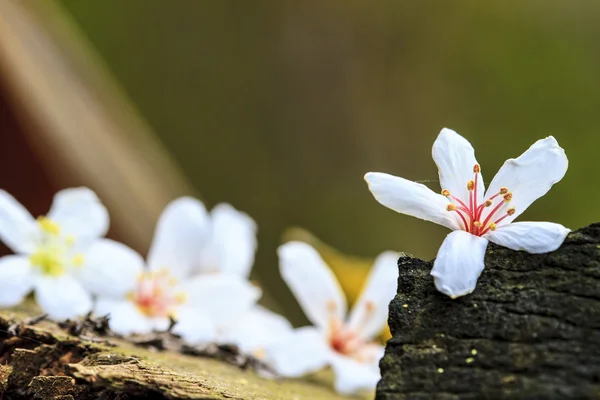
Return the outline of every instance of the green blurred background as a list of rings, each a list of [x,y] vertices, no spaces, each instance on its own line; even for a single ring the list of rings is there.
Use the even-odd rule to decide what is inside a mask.
[[[597,156],[600,145],[597,115],[600,102],[600,1],[506,1],[502,2],[460,1],[337,1],[61,0],[154,131],[177,160],[209,207],[224,200],[249,213],[259,224],[259,250],[254,271],[272,297],[301,319],[292,297],[278,276],[275,249],[280,244],[282,232],[289,226],[300,225],[343,252],[372,257],[386,249],[408,252],[423,258],[433,258],[447,230],[432,224],[394,213],[374,201],[362,177],[366,171],[381,171],[424,182],[438,191],[437,172],[430,155],[432,143],[442,126],[452,127],[471,141],[488,182],[506,158],[518,156],[536,140],[554,134],[571,161],[567,177],[519,219],[524,220],[551,220],[575,229],[600,218]]]

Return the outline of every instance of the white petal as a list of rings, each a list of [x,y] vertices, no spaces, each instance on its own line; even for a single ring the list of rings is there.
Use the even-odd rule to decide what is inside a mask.
[[[279,338],[292,332],[293,328],[289,321],[284,317],[265,308],[257,305],[247,312],[232,329],[226,340],[230,343],[239,346],[243,352],[250,354],[263,350],[271,343]]]
[[[63,275],[59,277],[37,276],[35,284],[35,299],[45,313],[48,313],[50,318],[56,320],[61,320],[74,318],[85,314],[92,310],[92,299],[90,295],[74,277],[69,275]]]
[[[453,230],[460,229],[460,224],[457,216],[453,213],[446,210],[449,203],[448,199],[441,195],[434,192],[425,185],[383,173],[374,172],[370,172],[364,175],[370,190],[378,202],[387,207],[397,212],[415,217],[442,225]]]
[[[546,253],[556,250],[564,241],[570,230],[559,224],[547,222],[517,222],[498,227],[495,231],[491,231],[486,234],[485,238],[494,243],[517,251],[522,250],[531,253]]]
[[[454,131],[447,128],[443,128],[433,145],[432,154],[434,161],[438,168],[441,188],[449,190],[451,194],[457,197],[467,204],[469,200],[469,192],[467,188],[468,181],[473,180],[475,176],[473,169],[476,164],[478,165],[472,145],[463,137]],[[477,189],[478,199],[478,203],[481,204],[485,189],[482,175],[479,172]]]
[[[11,307],[20,303],[23,299],[32,289],[34,281],[34,277],[32,274],[32,268],[27,257],[15,255],[0,257],[0,307]]]
[[[214,207],[211,213],[212,223],[212,230],[209,243],[203,250],[200,256],[200,270],[210,272],[222,272],[235,274],[247,278],[253,265],[257,244],[256,236],[257,228],[255,221],[245,213],[239,211],[230,205],[222,203]]]
[[[0,238],[10,249],[16,253],[31,253],[35,250],[36,242],[39,232],[35,219],[31,215],[15,198],[5,191],[0,189]]]
[[[475,288],[479,276],[484,268],[484,255],[488,244],[488,240],[471,234],[464,231],[456,231],[451,233],[446,237],[439,250],[431,274],[434,278],[435,285],[438,290],[452,298],[456,298],[471,293]]]
[[[348,325],[351,329],[359,334],[362,338],[369,339],[380,333],[385,327],[388,316],[388,307],[390,302],[394,297],[397,291],[397,286],[398,272],[397,261],[399,257],[397,253],[389,251],[379,255],[375,262],[369,277],[356,304],[354,306],[350,315]]]
[[[85,247],[93,241],[103,236],[107,233],[109,226],[109,218],[108,211],[97,196],[90,188],[83,187],[60,190],[54,197],[53,203],[47,217],[51,220],[59,225],[61,229],[61,234],[74,237],[77,245]]]
[[[548,192],[553,185],[562,179],[568,169],[568,160],[563,149],[558,144],[554,138],[550,136],[535,143],[525,152],[516,159],[510,159],[506,161],[492,181],[486,194],[486,199],[500,191],[500,187],[506,187],[513,195],[510,206],[515,208],[516,212],[511,216],[506,218],[502,223],[506,224],[512,221],[528,208],[534,201]]]
[[[188,296],[188,300],[186,304],[198,310],[209,318],[218,326],[231,325],[236,322],[247,312],[253,307],[261,295],[260,289],[254,286],[246,280],[238,276],[222,274],[216,275],[202,275],[191,279],[184,283],[182,287],[185,292]]]
[[[118,298],[123,296],[134,288],[139,275],[143,270],[144,266],[144,262],[141,256],[132,249],[121,243],[108,239],[102,239],[94,242],[85,255],[85,263],[81,270],[80,277],[86,288],[93,293],[96,294]]]
[[[177,312],[176,318],[177,322],[172,330],[173,333],[178,335],[187,343],[193,345],[206,344],[215,342],[217,337],[217,332],[216,327],[209,317],[198,310],[191,307],[181,307]]]
[[[371,364],[363,364],[351,358],[337,355],[331,360],[331,364],[336,376],[335,385],[336,391],[342,394],[349,395],[361,391],[373,391],[381,377],[378,366],[374,366]]]
[[[175,276],[182,277],[188,276],[199,255],[199,249],[204,246],[207,238],[209,227],[208,215],[202,202],[190,197],[181,197],[168,204],[159,219],[152,244],[148,256],[148,264],[151,270],[166,268]]]
[[[277,373],[285,377],[298,377],[315,372],[325,367],[329,360],[329,348],[322,334],[313,327],[303,327],[283,335],[266,347],[264,355],[264,361],[268,363]]]
[[[345,318],[347,309],[346,300],[340,285],[333,273],[315,249],[306,243],[291,241],[278,248],[281,275],[296,298],[309,320],[319,327],[327,330],[333,318],[341,322]]]
[[[154,329],[152,317],[151,319],[142,314],[136,306],[132,302],[125,300],[116,301],[111,299],[100,298],[97,302],[95,309],[95,313],[100,316],[109,315],[109,326],[111,330],[120,335],[143,334],[151,333]]]

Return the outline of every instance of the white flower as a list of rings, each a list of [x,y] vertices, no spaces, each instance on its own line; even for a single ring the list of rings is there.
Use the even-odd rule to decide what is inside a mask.
[[[288,242],[280,247],[278,251],[282,276],[309,319],[316,326],[300,328],[267,348],[267,358],[281,374],[288,376],[299,376],[319,368],[326,364],[331,364],[336,375],[335,389],[343,394],[365,389],[373,389],[380,378],[378,363],[383,354],[383,347],[372,339],[384,329],[387,320],[389,303],[396,293],[397,267],[397,254],[390,252],[383,253],[376,259],[373,269],[357,302],[347,318],[347,308],[346,299],[335,276],[314,248],[302,242]]]
[[[147,268],[141,256],[127,246],[114,242],[104,242],[93,247],[89,255],[89,266],[84,280],[94,292],[100,295],[94,311],[99,315],[110,315],[109,323],[112,330],[123,335],[148,333],[168,329],[171,317],[177,321],[173,331],[191,344],[214,342],[219,334],[220,326],[230,324],[243,316],[255,303],[260,296],[260,291],[243,278],[229,274],[194,276],[194,267],[204,243],[209,235],[208,215],[202,203],[194,198],[184,197],[171,202],[165,209],[158,222],[153,242],[148,255]]]
[[[568,161],[564,151],[551,136],[536,142],[518,158],[507,160],[494,178],[484,195],[484,185],[480,167],[475,158],[474,151],[469,142],[452,130],[443,128],[433,146],[433,158],[438,167],[442,194],[436,194],[424,185],[382,173],[366,173],[365,178],[374,197],[382,204],[398,212],[440,224],[454,231],[447,236],[440,249],[431,272],[438,290],[453,298],[471,293],[484,267],[484,254],[489,241],[514,250],[522,250],[532,253],[543,253],[557,250],[570,231],[561,225],[547,222],[511,222],[537,199],[547,193],[552,186],[563,178],[568,168]]]
[[[16,254],[0,258],[0,307],[9,307],[20,303],[30,291],[34,291],[36,300],[44,312],[56,320],[71,318],[88,313],[92,307],[92,298],[79,280],[79,276],[87,267],[85,261],[86,257],[85,253],[91,245],[104,241],[98,239],[106,234],[109,224],[109,219],[107,211],[93,191],[87,188],[73,188],[60,191],[55,195],[52,206],[47,216],[34,219],[28,211],[7,192],[0,190],[0,238]]]
[[[257,228],[255,221],[245,213],[239,211],[228,204],[222,203],[217,205],[212,209],[209,223],[210,227],[210,234],[206,245],[202,248],[196,268],[200,273],[214,273],[219,272],[232,274],[247,278],[250,273],[254,260],[257,244],[256,236]]]

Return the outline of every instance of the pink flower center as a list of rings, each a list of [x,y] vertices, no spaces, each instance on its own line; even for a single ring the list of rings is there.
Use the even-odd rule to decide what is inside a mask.
[[[332,349],[339,353],[347,356],[351,356],[357,353],[361,348],[367,344],[364,339],[360,338],[358,334],[346,326],[340,321],[332,321],[329,334],[329,343]]]
[[[505,187],[500,188],[499,192],[491,196],[481,204],[478,204],[478,181],[481,169],[478,163],[473,166],[474,179],[467,182],[467,187],[469,194],[468,204],[453,195],[446,189],[442,190],[442,195],[448,198],[450,202],[447,207],[447,211],[457,213],[461,221],[462,229],[476,236],[481,236],[496,229],[497,225],[509,216],[512,216],[515,212],[515,207],[508,207],[509,202],[512,200],[513,194]]]
[[[128,295],[129,300],[135,304],[141,313],[149,317],[168,317],[173,316],[178,306],[185,302],[185,293],[176,291],[177,280],[169,274],[166,268],[155,272],[144,272],[140,274],[136,289]]]
[[[376,343],[365,340],[358,332],[361,328],[352,329],[335,315],[335,304],[332,300],[329,307],[331,313],[328,336],[328,342],[331,348],[336,352],[345,356],[353,358],[360,362],[372,362],[373,355],[372,348],[377,347]],[[370,302],[365,303],[366,310],[362,324],[367,323],[374,309],[374,304]]]

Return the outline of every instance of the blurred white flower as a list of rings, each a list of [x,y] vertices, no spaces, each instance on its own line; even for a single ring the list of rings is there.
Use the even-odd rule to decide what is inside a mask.
[[[93,246],[88,256],[89,260],[83,282],[94,292],[99,295],[95,310],[98,315],[110,315],[109,325],[112,330],[123,335],[148,333],[168,329],[171,317],[177,321],[172,331],[191,344],[215,342],[220,334],[220,326],[231,324],[242,316],[252,307],[260,296],[260,290],[241,277],[230,274],[206,275],[194,276],[194,266],[198,259],[200,252],[209,235],[208,215],[202,203],[194,198],[184,197],[171,202],[165,209],[158,222],[153,242],[150,249],[146,266],[141,256],[127,246],[114,242],[103,242]]]
[[[316,370],[327,364],[332,366],[336,376],[335,389],[341,393],[351,393],[365,389],[373,389],[380,378],[378,363],[383,354],[383,347],[373,340],[384,327],[387,320],[389,303],[396,293],[397,281],[397,254],[393,252],[384,252],[376,260],[362,292],[348,317],[346,299],[335,276],[314,248],[302,242],[288,242],[279,248],[280,267],[282,276],[309,319],[316,326],[299,328],[267,347],[266,358],[280,374],[287,376],[299,376]]]
[[[37,302],[45,313],[57,320],[71,318],[88,313],[92,307],[91,296],[81,283],[79,277],[86,268],[86,251],[92,246],[105,240],[99,239],[106,234],[109,224],[109,219],[107,211],[94,192],[87,188],[73,188],[60,191],[55,196],[50,210],[47,216],[34,219],[28,211],[7,192],[0,190],[0,238],[16,254],[0,258],[0,307],[9,307],[20,303],[27,294],[33,290]]]
[[[539,140],[518,158],[507,160],[492,181],[486,193],[480,167],[475,158],[474,149],[467,140],[452,130],[444,128],[440,133],[433,145],[432,156],[438,168],[442,192],[438,195],[424,185],[387,174],[370,172],[364,176],[375,199],[385,206],[399,212],[442,225],[454,231],[447,236],[440,249],[431,272],[438,290],[452,298],[463,296],[472,292],[484,267],[484,255],[489,241],[514,250],[522,250],[532,253],[543,253],[556,250],[563,242],[570,230],[559,224],[544,222],[512,222],[536,200],[547,193],[553,185],[562,179],[568,169],[568,161],[564,151],[552,136]]]
[[[257,229],[255,221],[245,213],[239,211],[225,202],[217,205],[212,209],[208,223],[210,231],[206,244],[202,247],[198,263],[196,263],[196,270],[201,273],[226,273],[248,278],[253,264],[257,245],[256,233]]]

